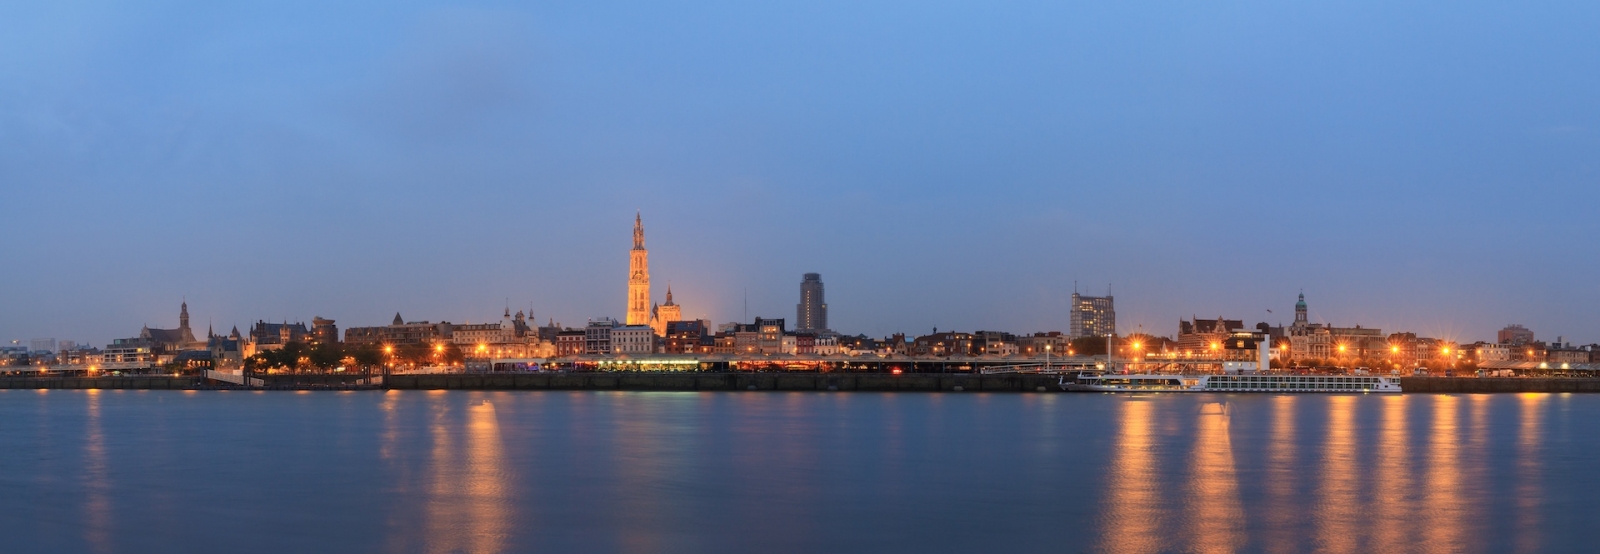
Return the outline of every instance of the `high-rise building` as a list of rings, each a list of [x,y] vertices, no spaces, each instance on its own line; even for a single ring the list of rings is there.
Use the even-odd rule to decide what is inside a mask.
[[[797,307],[797,331],[813,333],[828,330],[827,311],[827,306],[824,299],[824,286],[819,273],[805,273],[800,288],[800,301]]]
[[[1070,320],[1070,335],[1075,338],[1086,337],[1100,337],[1115,334],[1116,330],[1113,296],[1096,297],[1081,295],[1075,292],[1071,297]]]
[[[30,340],[30,352],[43,352],[52,353],[56,352],[57,342],[55,338],[36,338]]]
[[[651,316],[651,298],[648,261],[648,252],[645,248],[641,214],[637,214],[633,235],[633,245],[630,255],[630,261],[627,308],[625,321],[626,325],[649,325]]]
[[[1535,339],[1534,332],[1519,324],[1513,324],[1507,326],[1498,332],[1497,340],[1499,344],[1519,346],[1534,342]]]

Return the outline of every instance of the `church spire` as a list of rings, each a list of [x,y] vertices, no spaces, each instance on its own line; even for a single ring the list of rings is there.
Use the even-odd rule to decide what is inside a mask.
[[[189,314],[187,308],[186,300],[181,304],[180,315],[180,329],[189,329]]]
[[[644,241],[644,230],[642,224],[642,214],[636,211],[636,220],[633,235],[633,249],[637,250],[641,250],[645,248]]]

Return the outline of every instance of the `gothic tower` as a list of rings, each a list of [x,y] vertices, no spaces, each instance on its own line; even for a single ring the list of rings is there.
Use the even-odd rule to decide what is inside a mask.
[[[626,325],[646,325],[650,323],[651,312],[650,307],[651,298],[648,263],[648,253],[644,244],[644,234],[641,215],[636,213],[636,219],[633,235],[633,247],[630,254],[630,263]]]

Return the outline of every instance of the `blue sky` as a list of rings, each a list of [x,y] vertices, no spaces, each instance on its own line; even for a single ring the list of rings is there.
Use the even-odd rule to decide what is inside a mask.
[[[384,324],[399,310],[409,319],[479,321],[496,318],[505,304],[571,325],[623,313],[631,218],[643,209],[659,298],[669,279],[686,315],[726,322],[749,315],[792,317],[802,272],[822,272],[836,330],[876,335],[944,329],[1065,330],[1072,283],[1095,293],[1114,287],[1122,329],[1174,334],[1179,316],[1288,320],[1296,292],[1306,290],[1314,319],[1476,341],[1515,321],[1549,339],[1600,342],[1600,219],[1600,4],[1589,2],[1411,4],[1387,2],[1042,2],[344,3],[282,2],[12,2],[0,4],[0,196],[5,204],[0,337],[104,341],[175,322],[176,304],[186,296],[198,326],[333,317],[342,326]]]

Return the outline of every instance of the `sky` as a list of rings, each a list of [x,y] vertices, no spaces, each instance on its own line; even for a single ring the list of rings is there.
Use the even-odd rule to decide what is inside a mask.
[[[802,273],[822,273],[834,330],[878,336],[940,330],[1066,331],[1071,292],[1114,293],[1120,330],[1172,335],[1183,317],[1290,323],[1296,294],[1305,291],[1313,321],[1401,330],[1459,341],[1489,340],[1507,323],[1527,324],[1541,339],[1600,342],[1600,2],[835,2],[298,2],[0,2],[0,339],[55,337],[100,345],[149,327],[176,327],[177,305],[186,299],[197,330],[332,317],[342,328],[408,320],[488,322],[508,307],[571,326],[624,313],[632,218],[643,212],[656,299],[669,283],[686,316],[722,322],[794,315]]]

